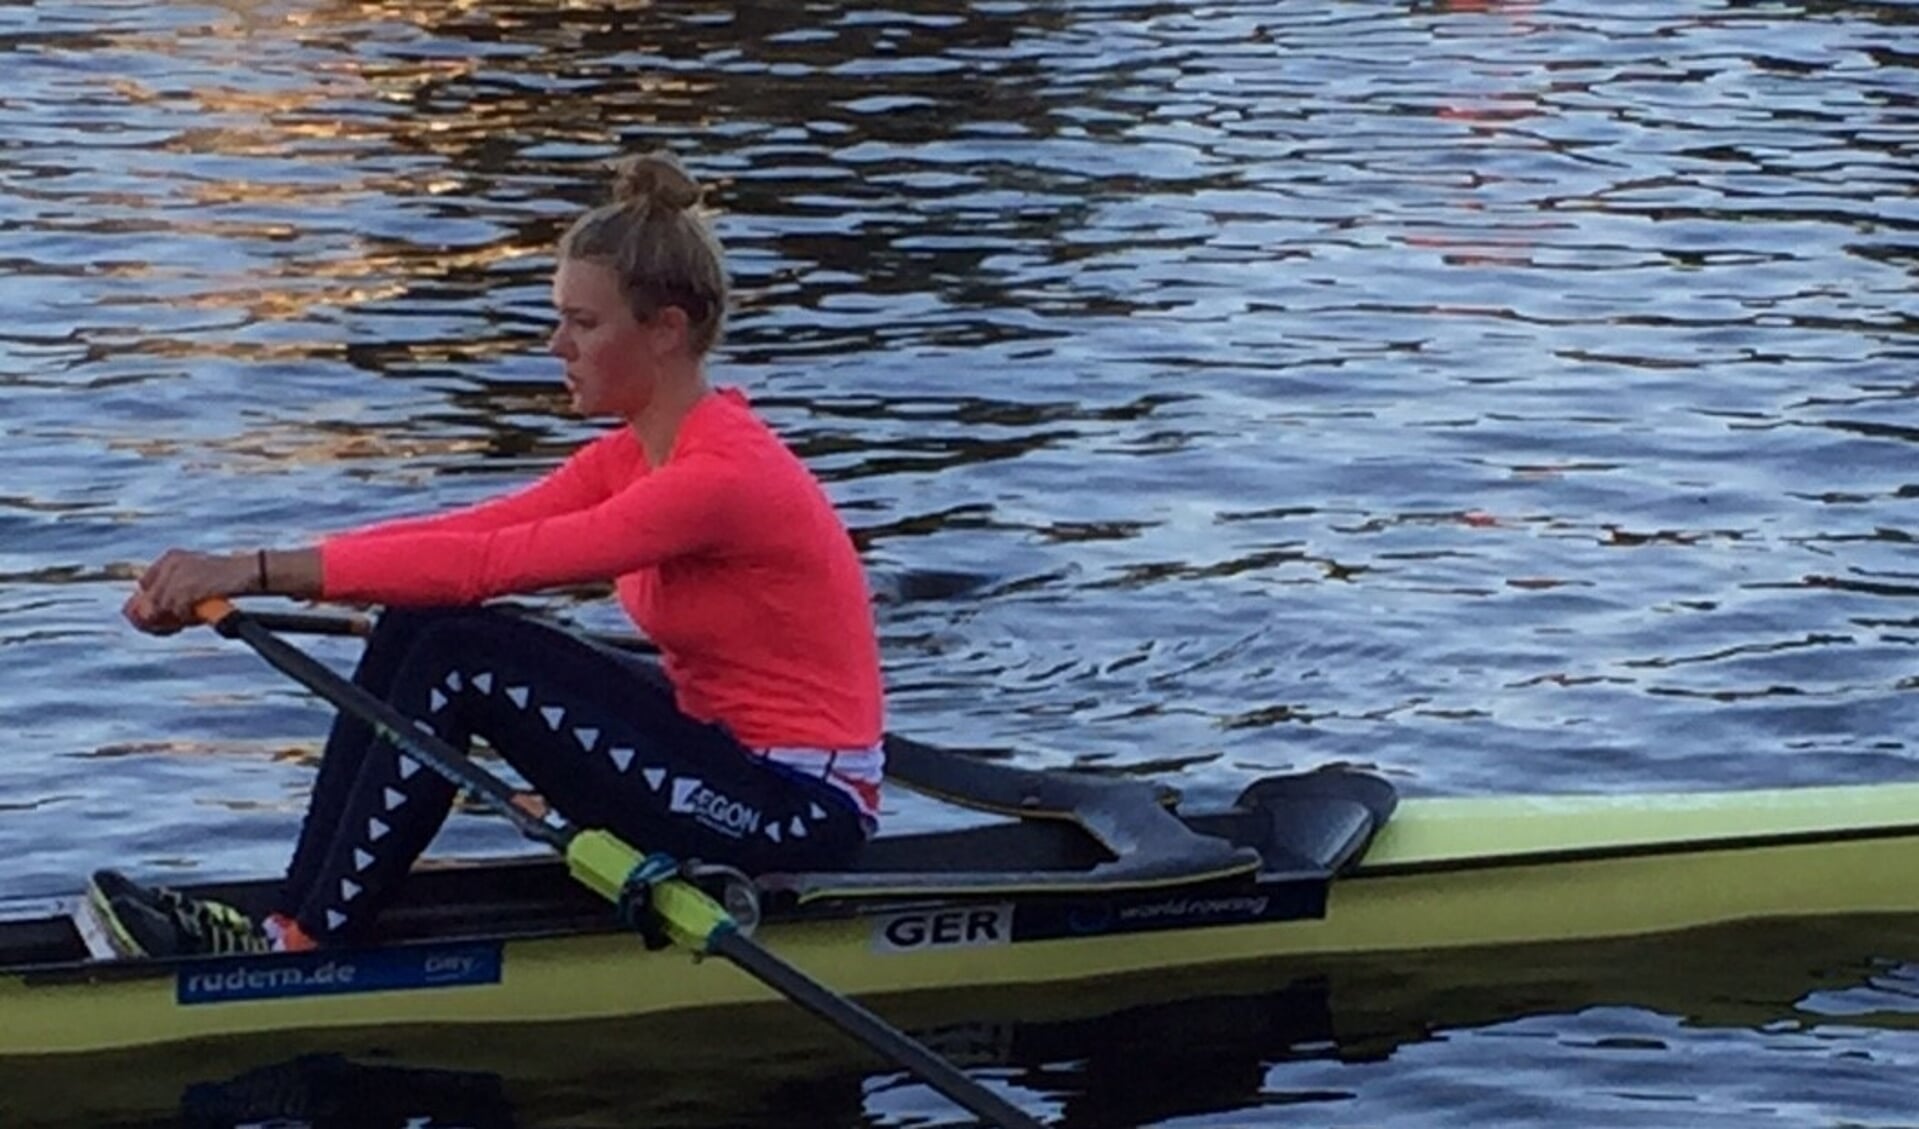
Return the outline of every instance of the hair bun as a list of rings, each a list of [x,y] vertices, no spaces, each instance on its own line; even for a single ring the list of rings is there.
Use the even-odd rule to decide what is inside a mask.
[[[702,192],[701,185],[688,174],[677,158],[668,151],[658,151],[624,158],[615,167],[615,201],[620,204],[647,208],[658,207],[674,211],[689,209],[699,202]]]

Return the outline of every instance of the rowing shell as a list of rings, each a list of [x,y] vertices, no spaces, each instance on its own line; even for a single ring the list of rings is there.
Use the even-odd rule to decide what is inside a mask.
[[[1315,875],[1297,856],[1246,831],[1262,824],[1285,839],[1287,821],[1248,809],[1182,819],[1198,833],[1257,845],[1267,860],[1255,873],[1031,892],[913,890],[911,881],[837,897],[829,884],[792,891],[791,905],[773,906],[758,936],[768,947],[835,990],[863,997],[1032,984],[1081,984],[1119,976],[1323,954],[1356,954],[1626,937],[1739,921],[1919,911],[1919,783],[1689,794],[1404,799],[1386,824],[1356,832],[1360,852]],[[520,861],[424,869],[386,922],[391,938],[379,948],[175,962],[106,960],[89,947],[78,899],[0,908],[0,1057],[85,1052],[251,1032],[412,1024],[547,1022],[677,1013],[771,1000],[772,994],[726,963],[643,949],[550,862]],[[1083,830],[1055,820],[1022,822],[897,839],[904,856],[995,860],[995,870],[1044,869],[1085,854]],[[205,888],[245,905],[268,897],[266,882]]]

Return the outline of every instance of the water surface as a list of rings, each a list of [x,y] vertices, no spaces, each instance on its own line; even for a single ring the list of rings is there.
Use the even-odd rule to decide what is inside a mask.
[[[0,895],[54,893],[100,864],[186,876],[271,872],[285,860],[326,714],[236,646],[198,635],[145,640],[115,618],[134,570],[169,545],[245,548],[472,500],[527,480],[596,430],[567,414],[544,340],[552,242],[617,154],[670,145],[707,181],[741,295],[714,377],[742,387],[828,482],[885,598],[929,570],[980,574],[985,584],[958,597],[883,602],[892,728],[930,740],[1001,749],[1020,764],[1148,774],[1213,804],[1262,774],[1341,760],[1377,766],[1411,793],[1669,789],[1912,778],[1919,725],[1919,564],[1913,549],[1919,438],[1919,22],[1903,4],[1056,4],[560,5],[504,0],[445,5],[239,1],[225,4],[26,3],[0,9],[0,708],[11,741],[0,763]],[[1436,1108],[1471,1124],[1897,1124],[1912,1040],[1897,1023],[1699,1032],[1664,1010],[1583,1008],[1574,992],[1367,1064],[1274,1065],[1250,1093],[1141,1124],[1429,1124]],[[518,850],[497,822],[473,813],[448,828],[443,852]],[[885,1124],[946,1115],[876,1087],[868,1115]],[[548,603],[595,626],[617,622],[593,593],[558,593]],[[940,809],[896,797],[895,828],[947,822]]]

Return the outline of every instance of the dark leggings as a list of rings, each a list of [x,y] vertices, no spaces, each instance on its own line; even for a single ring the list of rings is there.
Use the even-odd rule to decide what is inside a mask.
[[[463,752],[478,734],[577,827],[609,829],[642,850],[733,865],[753,873],[843,868],[865,839],[853,800],[825,780],[754,755],[721,727],[690,719],[676,708],[671,688],[654,663],[516,613],[492,609],[392,610],[381,616],[353,679]],[[314,938],[330,944],[360,939],[442,825],[456,791],[451,783],[374,736],[368,725],[341,714],[333,725],[278,907]]]

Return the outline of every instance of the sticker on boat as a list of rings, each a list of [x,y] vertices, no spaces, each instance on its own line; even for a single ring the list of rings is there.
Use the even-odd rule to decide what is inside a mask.
[[[1010,902],[997,904],[931,908],[923,911],[904,911],[879,916],[874,919],[872,950],[885,953],[905,953],[941,949],[984,947],[1011,943],[1014,908]]]
[[[494,984],[501,980],[502,950],[498,942],[465,942],[453,944],[399,947],[375,950],[332,950],[237,957],[197,962],[179,969],[176,1000],[183,1006],[258,1000]]]

